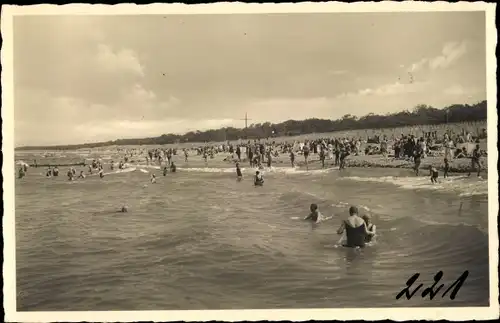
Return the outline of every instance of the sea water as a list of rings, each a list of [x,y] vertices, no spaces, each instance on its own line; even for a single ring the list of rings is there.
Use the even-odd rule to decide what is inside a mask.
[[[105,166],[105,178],[94,175],[81,180],[68,181],[65,167],[60,168],[60,177],[45,178],[45,168],[30,168],[25,178],[15,180],[16,251],[18,311],[232,309],[452,306],[487,306],[489,302],[487,181],[455,175],[433,186],[427,176],[415,177],[410,170],[372,169],[345,169],[307,170],[288,167],[264,168],[265,186],[254,187],[252,179],[255,170],[242,163],[244,178],[238,183],[233,165],[211,159],[206,165],[200,156],[192,156],[187,164],[182,156],[175,156],[178,171],[163,176],[159,166],[147,166],[142,158],[130,163],[126,171],[110,170],[106,160],[119,157],[101,153]],[[361,214],[370,213],[379,233],[375,244],[361,250],[339,247],[336,232],[350,205],[357,205]],[[467,269],[469,276],[454,300],[440,295],[431,300],[417,294],[410,300],[395,298],[413,274],[420,273],[419,283],[430,286],[436,273],[441,270],[444,274],[442,282],[448,287]],[[330,219],[316,226],[301,220],[308,213],[311,202],[318,204],[321,212]],[[61,163],[81,160],[82,154],[66,152],[62,155],[48,156],[44,162]],[[25,153],[16,157],[28,161],[41,157],[35,153]],[[157,184],[150,183],[151,173],[156,173]],[[128,206],[128,213],[118,213],[123,204]],[[82,169],[87,174],[87,168],[77,167],[77,175]]]

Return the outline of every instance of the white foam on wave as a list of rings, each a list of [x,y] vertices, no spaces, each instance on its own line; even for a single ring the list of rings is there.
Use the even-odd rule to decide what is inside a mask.
[[[111,175],[116,174],[127,173],[135,171],[138,168],[132,167],[131,168],[127,168],[106,173],[103,174],[106,175]],[[96,173],[95,175],[97,175]]]
[[[206,167],[204,168],[177,168],[177,170],[185,172],[195,172],[214,173],[231,173],[235,172],[235,169],[233,168],[212,168]],[[242,168],[242,172],[245,172],[245,170],[246,169]]]
[[[474,178],[469,178],[465,176],[457,176],[446,178],[442,178],[438,179],[438,183],[436,184],[431,183],[430,178],[425,176],[417,177],[400,177],[394,176],[372,177],[365,177],[352,176],[340,178],[340,180],[350,180],[364,182],[368,182],[389,183],[400,187],[404,189],[415,190],[419,189],[426,190],[435,190],[460,193],[458,194],[461,196],[484,195],[488,193],[487,187],[488,185],[486,180],[478,180]]]

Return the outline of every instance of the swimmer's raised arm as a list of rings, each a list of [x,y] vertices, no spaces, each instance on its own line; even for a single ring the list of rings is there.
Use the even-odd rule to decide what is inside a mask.
[[[340,226],[338,230],[337,229],[337,234],[339,234],[339,235],[343,233],[345,229],[345,222],[343,221]]]
[[[308,220],[312,218],[312,213],[311,213],[307,215],[303,220]]]

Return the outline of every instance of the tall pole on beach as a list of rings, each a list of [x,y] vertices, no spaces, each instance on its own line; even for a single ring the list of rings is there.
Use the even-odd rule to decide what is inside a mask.
[[[248,116],[246,111],[245,116],[245,118],[240,120],[244,120],[245,122],[245,139],[247,139],[247,134],[248,120],[252,120],[247,118],[249,117]]]

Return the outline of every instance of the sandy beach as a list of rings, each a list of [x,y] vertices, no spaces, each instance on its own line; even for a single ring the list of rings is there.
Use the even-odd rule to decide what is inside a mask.
[[[414,165],[413,161],[402,159],[395,159],[394,157],[379,155],[353,155],[346,158],[346,166],[350,168],[394,168],[413,169]],[[471,165],[471,161],[470,158],[458,158],[449,161],[450,168],[449,173],[468,173]],[[439,170],[443,170],[444,165],[443,156],[433,157],[435,156],[428,156],[422,159],[420,169],[423,174],[430,166],[433,166]],[[277,166],[290,165],[290,160],[288,154],[280,154],[279,156],[273,158],[273,165]],[[309,157],[308,168],[312,170],[321,168],[321,164],[318,155],[313,155]],[[303,156],[297,154],[296,158],[295,165],[302,169],[306,167]],[[482,172],[487,172],[488,167],[487,158],[481,158]],[[334,167],[334,160],[327,159],[325,162],[325,168],[329,168]],[[246,162],[246,159],[241,162]]]

